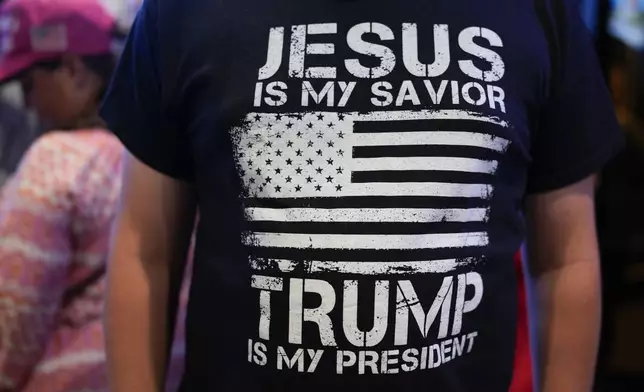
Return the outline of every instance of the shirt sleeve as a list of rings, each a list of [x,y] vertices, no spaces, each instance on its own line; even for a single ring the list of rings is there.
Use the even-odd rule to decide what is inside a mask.
[[[146,0],[138,13],[123,50],[121,57],[102,106],[101,113],[108,126],[121,140],[130,153],[155,170],[171,177],[183,180],[191,180],[193,168],[189,139],[180,123],[171,117],[162,81],[163,65],[160,53],[158,34],[158,13],[157,0]]]
[[[69,196],[63,183],[67,166],[61,163],[65,159],[59,155],[64,154],[53,138],[45,137],[37,140],[28,151],[15,174],[6,185],[0,200],[0,390],[19,390],[42,355],[54,329],[72,256],[70,217],[71,207]]]
[[[552,75],[553,81],[550,96],[544,104],[539,117],[539,124],[533,137],[532,154],[532,162],[529,172],[527,193],[540,193],[562,188],[579,181],[598,171],[622,147],[623,138],[614,113],[612,101],[598,63],[591,35],[582,21],[579,8],[572,6],[573,0],[550,2],[560,4],[562,17],[558,51],[560,55],[558,72]]]

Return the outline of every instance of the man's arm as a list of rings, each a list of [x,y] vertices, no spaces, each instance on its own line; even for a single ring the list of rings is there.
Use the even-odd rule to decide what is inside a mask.
[[[592,390],[599,335],[601,313],[600,286],[600,270],[594,218],[594,176],[575,184],[556,191],[533,195],[528,198],[529,250],[528,270],[534,290],[532,297],[537,306],[534,322],[538,338],[537,357],[539,384],[543,392],[588,392]]]
[[[185,262],[195,217],[195,201],[192,187],[186,183],[168,177],[152,169],[128,154],[124,168],[124,179],[121,205],[114,229],[109,263],[106,317],[106,347],[108,359],[109,377],[112,392],[158,392],[163,390],[168,341],[167,330],[168,304],[175,303],[176,299],[170,297],[170,283],[172,266]]]

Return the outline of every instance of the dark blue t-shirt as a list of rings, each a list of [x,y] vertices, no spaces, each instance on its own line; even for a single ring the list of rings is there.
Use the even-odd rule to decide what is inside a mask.
[[[138,15],[102,112],[112,128],[134,155],[161,173],[195,183],[198,193],[200,217],[187,325],[187,363],[181,391],[358,391],[362,390],[507,391],[512,376],[517,304],[513,258],[524,239],[523,201],[526,195],[561,188],[593,174],[618,148],[621,140],[588,33],[571,2],[536,0],[345,1],[333,0],[257,0],[215,1],[147,0]]]

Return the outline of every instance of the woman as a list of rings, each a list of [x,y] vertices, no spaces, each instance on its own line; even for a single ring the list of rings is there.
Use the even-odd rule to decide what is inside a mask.
[[[3,39],[5,51],[0,58],[0,82],[18,78],[22,83],[27,101],[54,130],[36,140],[24,157],[16,173],[0,193],[0,391],[50,392],[101,391],[107,388],[101,318],[103,306],[104,277],[109,228],[114,215],[120,187],[121,145],[98,117],[98,107],[115,63],[115,57],[111,52],[115,22],[98,3],[88,0],[14,0],[0,7],[0,18],[11,34]]]

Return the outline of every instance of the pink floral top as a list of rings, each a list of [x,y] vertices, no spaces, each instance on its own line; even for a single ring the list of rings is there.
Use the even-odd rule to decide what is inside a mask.
[[[120,171],[123,148],[114,136],[101,129],[67,132],[53,132],[39,138],[28,151],[15,175],[0,192],[0,392],[16,391],[27,392],[90,392],[107,390],[102,321],[103,300],[105,283],[105,268],[110,226],[115,214],[121,183]],[[178,347],[171,370],[175,383],[180,373],[182,350]]]

